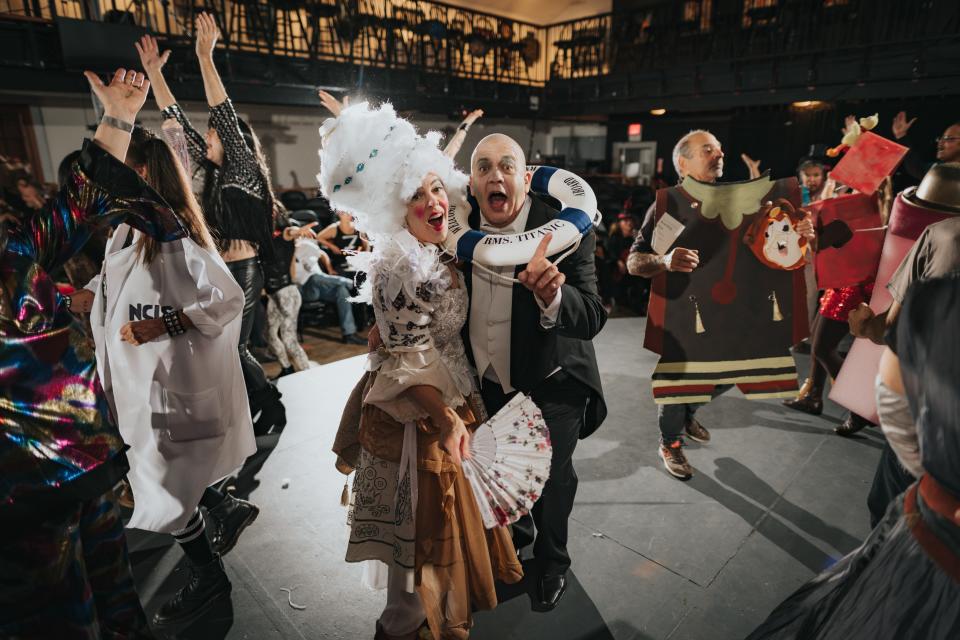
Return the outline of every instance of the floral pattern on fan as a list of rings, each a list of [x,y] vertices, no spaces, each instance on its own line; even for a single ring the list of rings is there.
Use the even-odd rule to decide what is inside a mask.
[[[549,433],[541,412],[531,398],[519,393],[494,416],[480,426],[474,433],[471,442],[472,459],[463,461],[464,473],[470,483],[486,528],[509,525],[528,513],[540,495],[549,475],[552,450]]]

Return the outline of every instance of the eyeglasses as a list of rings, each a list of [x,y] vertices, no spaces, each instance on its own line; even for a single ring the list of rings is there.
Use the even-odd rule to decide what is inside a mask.
[[[948,142],[960,140],[960,136],[940,136],[935,139],[935,142],[938,144],[942,142]]]

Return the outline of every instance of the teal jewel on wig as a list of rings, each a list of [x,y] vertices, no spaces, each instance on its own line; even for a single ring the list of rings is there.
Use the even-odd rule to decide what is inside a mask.
[[[356,172],[358,173],[363,171],[365,167],[365,164],[363,163],[359,163],[356,168]]]
[[[372,150],[369,156],[369,158],[373,158],[377,156],[378,154],[378,148],[377,150],[376,148]]]
[[[348,185],[352,182],[353,178],[352,176],[348,176],[344,181],[344,185]]]
[[[334,186],[333,191],[335,193],[340,190],[341,186],[342,185],[338,184]]]

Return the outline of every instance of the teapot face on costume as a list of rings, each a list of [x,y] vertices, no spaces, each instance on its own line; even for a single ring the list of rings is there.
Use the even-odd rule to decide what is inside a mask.
[[[768,267],[783,270],[793,270],[802,267],[805,263],[804,255],[807,250],[807,240],[796,230],[796,225],[802,218],[796,219],[779,206],[773,206],[766,214],[762,213],[753,224],[745,239],[758,259]]]

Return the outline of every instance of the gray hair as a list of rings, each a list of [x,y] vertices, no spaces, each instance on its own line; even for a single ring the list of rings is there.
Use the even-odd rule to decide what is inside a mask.
[[[678,176],[682,177],[679,164],[679,160],[680,156],[689,159],[693,158],[690,148],[690,141],[693,136],[700,134],[713,135],[708,130],[700,129],[696,129],[690,131],[681,138],[676,144],[672,153],[672,161],[676,172]]]

